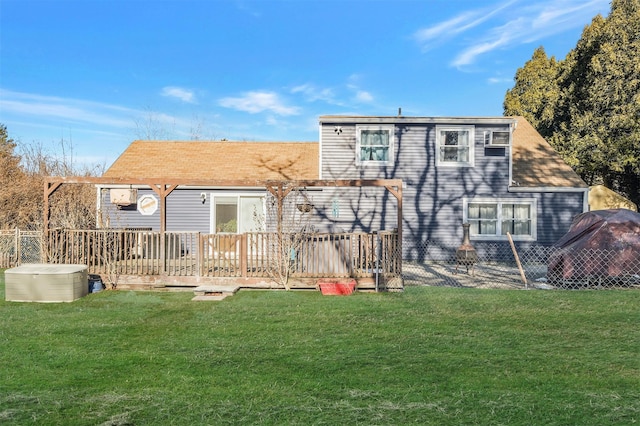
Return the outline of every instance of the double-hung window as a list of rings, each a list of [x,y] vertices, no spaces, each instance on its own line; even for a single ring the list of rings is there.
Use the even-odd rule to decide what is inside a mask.
[[[465,221],[470,224],[470,234],[473,239],[504,239],[509,232],[515,240],[536,240],[536,203],[534,199],[489,200],[475,199],[473,200],[465,201]]]
[[[475,133],[474,126],[436,126],[436,166],[471,167],[474,165],[474,139]]]
[[[356,158],[358,164],[386,165],[392,163],[393,153],[393,126],[370,126],[358,125],[356,128]]]

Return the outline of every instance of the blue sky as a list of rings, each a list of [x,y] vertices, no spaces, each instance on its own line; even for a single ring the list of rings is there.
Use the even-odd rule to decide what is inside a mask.
[[[109,165],[135,138],[266,141],[318,141],[318,116],[340,114],[369,115],[396,115],[399,107],[406,116],[500,116],[505,92],[512,87],[515,71],[530,59],[536,47],[543,46],[548,54],[562,60],[577,42],[585,25],[597,14],[608,15],[610,0],[287,0],[212,0],[208,1],[146,0],[0,0],[0,122],[7,126],[10,136],[24,145],[35,143],[55,152],[63,140],[72,145],[75,162]]]

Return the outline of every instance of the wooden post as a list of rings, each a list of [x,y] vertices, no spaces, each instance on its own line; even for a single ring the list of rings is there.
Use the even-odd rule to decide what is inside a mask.
[[[166,197],[179,185],[175,184],[167,184],[157,185],[152,183],[148,185],[158,196],[160,200],[160,261],[163,273],[166,272],[166,240],[165,236],[166,230]]]
[[[394,257],[398,263],[398,273],[401,277],[402,271],[402,246],[403,204],[403,197],[402,180],[397,186],[386,186],[386,188],[390,193],[396,197],[397,203],[397,245],[395,250]]]
[[[240,265],[242,277],[245,278],[248,276],[248,242],[247,244],[248,239],[247,235],[248,234],[244,233],[240,235]]]
[[[50,205],[49,200],[51,195],[61,186],[62,182],[50,182],[45,179],[44,186],[44,194],[43,231],[46,239],[47,235],[48,236],[50,216]]]
[[[197,232],[196,254],[195,256],[196,260],[196,273],[198,278],[202,276],[202,242],[202,236],[200,232]]]
[[[15,258],[13,267],[14,266],[19,266],[21,263],[21,245],[20,232],[19,228],[15,228],[14,236]],[[11,266],[11,262],[10,260],[10,264]]]
[[[507,236],[511,246],[512,251],[514,255],[521,277],[521,279],[525,286],[525,288],[528,288],[528,284],[527,281],[526,276],[523,269],[517,252],[512,238],[510,233],[508,232],[507,231]]]

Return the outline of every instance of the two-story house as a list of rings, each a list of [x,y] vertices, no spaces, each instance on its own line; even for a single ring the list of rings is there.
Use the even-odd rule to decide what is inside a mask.
[[[490,117],[320,116],[320,142],[195,142],[137,141],[132,143],[105,173],[103,177],[128,179],[163,178],[172,181],[201,181],[201,185],[179,186],[167,196],[167,230],[242,233],[256,228],[251,212],[262,209],[270,194],[264,188],[243,186],[242,181],[261,179],[301,180],[368,179],[403,179],[403,256],[408,259],[424,257],[427,243],[432,257],[445,256],[461,243],[463,222],[471,223],[471,240],[476,245],[505,242],[507,231],[517,241],[549,245],[553,243],[568,230],[574,216],[588,209],[588,187],[561,159],[545,140],[522,117]],[[387,192],[375,187],[349,188],[324,187],[308,192],[313,202],[312,221],[320,230],[371,231],[396,228],[398,223],[396,199]],[[121,192],[100,188],[101,209],[106,227],[158,228],[159,211],[144,211],[138,204],[141,197],[154,197],[153,191],[143,185],[124,185],[116,189],[125,191],[124,201],[112,197]],[[233,180],[240,183],[234,188],[206,185],[207,180]],[[230,228],[221,229],[227,223],[236,223]]]
[[[462,223],[470,223],[471,240],[476,245],[506,241],[508,232],[517,241],[550,245],[567,231],[574,216],[588,209],[588,187],[523,117],[395,117],[321,116],[320,121],[320,179],[348,178],[353,179],[398,178],[403,180],[403,222],[404,258],[424,257],[425,245],[430,244],[431,256],[438,256],[439,249],[449,252],[462,242]],[[336,220],[341,228],[351,229],[362,226],[377,229],[394,227],[394,210],[388,197],[363,196],[356,200],[342,198],[338,189],[332,197],[348,206]],[[350,213],[357,211],[367,222],[356,221]]]

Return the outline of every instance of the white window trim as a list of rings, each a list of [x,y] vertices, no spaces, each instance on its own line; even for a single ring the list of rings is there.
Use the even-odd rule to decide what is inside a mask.
[[[435,138],[436,142],[436,153],[435,157],[436,161],[436,167],[474,167],[475,137],[475,126],[471,125],[436,125],[435,130],[436,134]],[[441,145],[440,136],[442,130],[458,131],[463,130],[469,131],[469,162],[446,162],[440,161],[440,149]]]
[[[356,125],[356,164],[364,166],[384,166],[393,164],[394,155],[395,133],[394,125]],[[385,130],[389,132],[389,144],[388,161],[378,161],[362,160],[360,157],[361,152],[360,135],[362,130]]]
[[[497,204],[498,209],[498,213],[496,231],[497,235],[470,235],[470,240],[481,241],[485,241],[508,240],[507,236],[501,234],[502,219],[501,216],[501,204],[529,204],[531,207],[531,235],[511,235],[514,241],[537,241],[537,199],[533,198],[470,198],[472,199],[463,198],[463,223],[469,222],[468,213],[468,205],[475,203]]]
[[[512,138],[512,132],[509,130],[489,130],[485,132],[485,147],[491,147],[502,148],[511,146]],[[494,142],[494,133],[509,133],[507,144],[497,143]]]
[[[237,212],[236,213],[237,217],[240,217],[240,203],[239,201],[241,197],[261,198],[263,199],[262,208],[263,217],[266,217],[266,192],[233,192],[215,191],[209,193],[208,199],[210,200],[210,206],[209,208],[210,212],[209,216],[210,228],[210,233],[215,234],[216,233],[216,227],[215,202],[216,198],[228,198],[235,197],[236,199]]]

